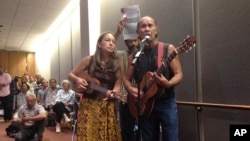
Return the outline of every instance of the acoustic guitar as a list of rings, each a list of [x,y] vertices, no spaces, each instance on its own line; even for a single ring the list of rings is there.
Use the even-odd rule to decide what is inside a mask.
[[[106,94],[108,90],[108,89],[105,88],[100,86],[101,83],[100,82],[98,79],[92,77],[87,73],[83,71],[81,73],[77,74],[78,77],[83,78],[88,82],[88,86],[86,90],[81,88],[77,87],[76,83],[73,83],[72,86],[72,90],[74,90],[76,92],[81,93],[86,92],[84,93],[91,94],[94,90],[98,92],[99,92],[105,96],[106,96]],[[127,94],[120,93],[116,93],[115,92],[114,97],[117,99],[125,103],[127,103]]]
[[[130,95],[128,93],[127,100],[127,101],[131,115],[135,118],[139,117],[137,116],[139,115],[146,116],[150,115],[152,111],[154,105],[155,99],[161,95],[163,90],[163,88],[159,86],[154,82],[153,77],[154,72],[146,72],[142,80],[139,85],[140,85],[140,89],[145,93],[141,96],[140,97],[139,110],[138,109],[138,102],[134,100],[134,98]],[[180,42],[178,47],[166,58],[168,59],[164,59],[164,60],[159,68],[155,71],[157,74],[161,74],[169,65],[172,60],[179,54],[185,51],[191,50],[196,44],[196,40],[194,36],[190,35],[188,37],[181,42]],[[139,114],[138,114],[138,110],[139,112]]]

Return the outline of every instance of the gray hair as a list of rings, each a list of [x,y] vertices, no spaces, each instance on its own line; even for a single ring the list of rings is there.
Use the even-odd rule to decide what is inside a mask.
[[[70,87],[70,81],[68,80],[64,80],[61,82],[61,86],[63,86],[64,83],[68,84]]]
[[[32,98],[36,99],[36,95],[33,93],[28,93],[26,94],[26,98],[29,97],[34,97]]]

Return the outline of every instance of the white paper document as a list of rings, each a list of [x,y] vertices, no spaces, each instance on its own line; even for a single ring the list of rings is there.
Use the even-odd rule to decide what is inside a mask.
[[[129,39],[134,39],[138,37],[137,32],[136,34],[137,22],[139,21],[140,17],[140,9],[138,5],[133,5],[131,6],[130,6],[122,8],[121,9],[122,15],[123,13],[121,20],[123,20],[125,24],[125,26],[123,32],[123,36],[124,40]]]

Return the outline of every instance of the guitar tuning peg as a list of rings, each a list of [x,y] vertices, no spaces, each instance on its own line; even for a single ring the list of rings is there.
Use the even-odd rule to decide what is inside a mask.
[[[187,53],[190,51],[186,50],[186,54]]]
[[[192,48],[189,48],[189,50],[192,50]]]

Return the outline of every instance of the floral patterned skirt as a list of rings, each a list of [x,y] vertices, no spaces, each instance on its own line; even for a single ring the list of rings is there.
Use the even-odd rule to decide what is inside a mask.
[[[78,113],[77,134],[77,141],[121,141],[121,134],[116,115],[114,102],[99,100],[91,99],[87,98],[83,98],[80,104],[79,112]]]

